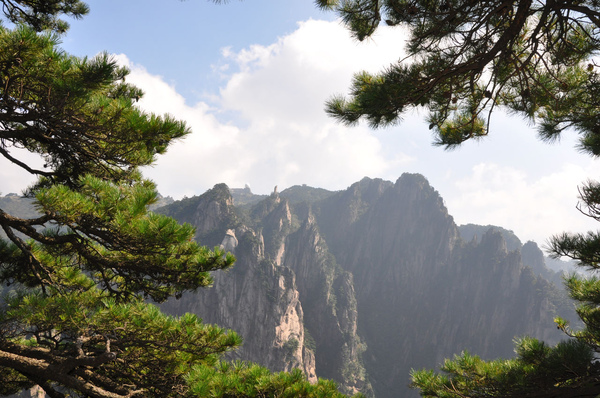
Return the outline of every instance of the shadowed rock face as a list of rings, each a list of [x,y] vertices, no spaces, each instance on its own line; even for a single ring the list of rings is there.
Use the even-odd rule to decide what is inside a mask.
[[[487,358],[513,356],[513,337],[526,334],[551,341],[561,338],[552,321],[557,311],[555,287],[523,265],[519,246],[509,249],[501,232],[493,230],[479,234],[477,239],[463,240],[441,197],[421,175],[404,174],[395,183],[365,178],[344,191],[314,195],[303,194],[302,187],[294,187],[294,197],[318,197],[311,203],[293,203],[277,192],[257,202],[252,202],[251,192],[244,192],[244,212],[236,207],[227,187],[221,184],[201,196],[162,210],[169,215],[197,225],[199,242],[212,246],[221,244],[236,255],[237,263],[231,271],[216,273],[214,287],[166,303],[164,309],[172,313],[195,312],[208,322],[234,329],[244,337],[244,345],[233,356],[257,362],[274,370],[303,369],[311,381],[317,376],[335,379],[346,393],[361,391],[381,398],[414,395],[408,388],[410,368],[435,368],[444,359],[465,349]],[[539,252],[528,242],[525,253],[528,263],[539,267]]]

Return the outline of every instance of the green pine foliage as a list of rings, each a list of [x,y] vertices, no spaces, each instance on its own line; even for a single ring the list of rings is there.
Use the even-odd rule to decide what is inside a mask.
[[[599,367],[592,362],[594,353],[585,342],[577,340],[564,341],[552,347],[536,339],[524,338],[516,340],[516,359],[485,361],[466,352],[445,361],[441,369],[444,373],[440,374],[430,370],[412,371],[412,388],[419,388],[422,397],[456,398],[463,397],[543,397],[596,396],[598,392],[598,381],[596,377]]]
[[[587,343],[596,351],[600,351],[600,281],[596,272],[600,267],[600,232],[589,232],[585,234],[564,234],[551,238],[550,247],[555,257],[565,256],[577,261],[577,265],[590,271],[591,275],[586,278],[581,278],[574,274],[567,277],[565,281],[568,290],[573,298],[578,301],[577,312],[585,327],[581,330],[573,331],[565,320],[557,319],[557,323],[567,334]],[[580,190],[581,201],[578,207],[582,213],[596,220],[600,220],[600,186],[598,182],[588,181]]]
[[[399,26],[407,30],[406,57],[377,74],[362,72],[355,75],[348,97],[336,95],[327,104],[327,113],[344,123],[353,124],[364,118],[373,128],[397,123],[410,108],[424,108],[429,112],[428,121],[436,136],[435,143],[451,148],[467,140],[480,138],[488,134],[491,114],[499,108],[526,118],[536,124],[542,140],[554,140],[566,128],[573,128],[581,134],[581,146],[586,151],[598,156],[599,95],[600,83],[594,56],[599,51],[600,5],[597,1],[487,1],[453,0],[437,1],[419,0],[317,0],[321,8],[335,10],[358,41],[370,37],[384,20],[388,26]]]
[[[41,386],[52,396],[59,385],[75,396],[96,396],[101,397],[137,395],[153,397],[171,397],[184,396],[188,390],[184,377],[195,364],[214,365],[220,354],[240,344],[241,340],[235,333],[225,331],[215,326],[202,324],[201,320],[190,314],[177,318],[166,316],[155,306],[138,299],[121,303],[93,286],[92,281],[88,280],[91,287],[87,290],[65,294],[44,293],[40,290],[15,292],[6,301],[7,309],[1,314],[0,321],[4,331],[0,359],[4,367],[19,372]],[[78,275],[79,279],[86,280],[84,276]],[[26,337],[22,331],[29,331]],[[15,383],[15,389],[21,385]]]
[[[63,14],[78,19],[89,12],[89,8],[85,3],[80,0],[2,0],[2,6],[6,19],[15,24],[26,24],[38,31],[47,30],[52,30],[60,32],[66,31],[69,26],[67,22],[59,18]]]
[[[38,384],[50,398],[206,397],[209,391],[237,391],[235,396],[282,396],[339,397],[335,384],[323,381],[311,386],[300,371],[275,374],[254,365],[237,366],[219,362],[221,355],[242,343],[237,333],[204,323],[190,313],[180,317],[166,316],[153,304],[211,284],[210,272],[231,267],[235,257],[217,248],[211,250],[194,242],[195,230],[189,224],[179,225],[175,220],[148,210],[159,198],[154,184],[142,176],[138,167],[152,164],[175,141],[191,133],[186,124],[170,117],[148,114],[135,107],[143,92],[125,81],[129,70],[118,66],[107,53],[89,59],[70,56],[59,48],[60,34],[68,26],[61,16],[82,17],[89,8],[80,0],[0,0],[5,18],[16,25],[11,29],[0,26],[0,155],[39,178],[24,194],[35,206],[36,213],[15,212],[11,207],[0,207],[0,396],[6,396]],[[39,155],[46,163],[37,169],[18,157],[17,147]]]
[[[266,369],[257,365],[241,362],[230,363],[222,362],[213,367],[203,366],[195,367],[188,376],[192,389],[192,393],[199,397],[230,398],[329,398],[340,398],[345,396],[338,392],[335,383],[320,378],[316,384],[311,384],[305,380],[303,373],[298,369],[288,372],[271,373]],[[359,393],[356,398],[363,397]]]
[[[44,177],[38,185],[61,184],[71,187],[79,187],[79,178],[88,174],[102,179],[125,182],[138,179],[136,167],[153,163],[156,155],[165,152],[169,143],[188,134],[189,130],[184,123],[167,116],[163,117],[144,113],[134,106],[142,94],[141,90],[124,82],[128,72],[106,54],[89,59],[69,56],[57,47],[60,37],[53,33],[37,33],[30,28],[21,25],[14,30],[3,28],[0,34],[0,72],[3,84],[1,111],[4,130],[2,136],[5,146],[0,147],[0,154],[31,173]],[[20,147],[40,155],[46,162],[43,169],[35,170],[12,155],[7,147]]]

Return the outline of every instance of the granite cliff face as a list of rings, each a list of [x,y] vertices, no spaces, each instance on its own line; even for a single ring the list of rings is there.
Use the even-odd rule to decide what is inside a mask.
[[[466,349],[487,358],[513,356],[513,337],[526,334],[553,342],[562,337],[552,322],[554,315],[568,307],[558,302],[556,288],[522,261],[539,268],[543,258],[534,243],[507,247],[507,240],[501,232],[493,229],[465,239],[444,206],[442,199],[421,175],[404,174],[394,183],[376,179],[363,179],[344,191],[329,193],[306,187],[297,187],[253,201],[249,190],[244,190],[244,206],[237,208],[228,188],[221,184],[201,196],[174,203],[161,211],[196,226],[199,242],[210,246],[221,245],[236,254],[237,262],[232,270],[216,274],[214,287],[167,302],[163,308],[172,313],[195,312],[206,321],[237,330],[244,338],[244,346],[234,353],[235,357],[254,361],[275,370],[303,369],[310,380],[320,377],[335,379],[345,393],[360,391],[378,398],[417,395],[407,387],[411,368],[434,368],[445,358]]]
[[[233,206],[227,186],[218,185],[205,194],[192,200],[195,205],[164,209],[166,213],[197,226],[197,238],[208,246],[220,245],[233,252],[238,260],[232,270],[214,273],[214,287],[164,303],[163,309],[174,314],[193,312],[200,315],[204,321],[233,329],[244,338],[244,344],[231,357],[256,362],[276,371],[302,368],[310,381],[316,381],[317,376],[337,379],[343,392],[371,391],[360,361],[362,344],[356,332],[357,324],[356,302],[353,289],[352,276],[336,264],[319,232],[312,214],[305,208],[303,220],[292,214],[289,201],[275,193],[256,204],[247,213],[241,214]]]

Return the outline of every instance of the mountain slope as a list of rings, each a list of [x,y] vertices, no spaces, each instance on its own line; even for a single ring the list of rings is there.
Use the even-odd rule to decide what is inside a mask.
[[[199,241],[211,245],[220,243],[234,251],[239,261],[232,271],[217,276],[214,289],[168,303],[165,308],[173,312],[194,311],[208,321],[238,330],[246,341],[236,356],[258,362],[277,370],[299,367],[310,377],[319,376],[337,380],[345,392],[363,391],[381,398],[415,394],[407,388],[410,368],[435,367],[445,358],[466,349],[487,358],[513,356],[513,337],[526,334],[553,342],[562,337],[553,324],[553,317],[559,312],[568,310],[555,286],[523,264],[521,250],[525,247],[511,242],[510,251],[501,230],[479,231],[477,239],[463,240],[442,199],[422,175],[404,174],[395,182],[364,178],[344,191],[329,193],[315,199],[308,187],[295,187],[294,197],[310,199],[293,203],[276,192],[253,204],[237,209],[226,186],[220,184],[197,199],[195,205],[179,206],[182,211],[169,214],[198,226]],[[536,248],[528,244],[525,253],[529,262],[538,262]]]

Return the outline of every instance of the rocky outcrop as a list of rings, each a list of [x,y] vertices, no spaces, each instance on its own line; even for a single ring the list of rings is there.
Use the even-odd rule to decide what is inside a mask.
[[[362,392],[371,393],[371,388],[360,357],[364,349],[364,345],[357,333],[357,325],[358,315],[352,274],[344,270],[336,263],[318,229],[313,215],[310,211],[307,218],[300,228],[288,237],[285,263],[297,276],[297,285],[305,313],[305,328],[315,343],[317,374],[321,377],[328,378],[342,382],[343,390],[348,393]]]
[[[239,242],[236,237],[235,235],[235,231],[231,229],[228,229],[225,234],[224,238],[219,246],[222,250],[233,253],[235,252],[235,248],[238,246]]]
[[[302,368],[310,381],[316,381],[316,376],[332,378],[339,382],[341,391],[352,393],[361,391],[369,393],[370,389],[365,370],[360,361],[363,344],[357,334],[357,315],[352,276],[337,265],[320,235],[313,216],[308,207],[301,211],[302,222],[293,213],[289,202],[276,192],[252,206],[245,216],[230,216],[237,214],[228,197],[222,195],[222,186],[217,187],[196,199],[196,209],[188,206],[185,211],[197,219],[199,239],[209,239],[222,232],[220,246],[236,254],[236,266],[228,271],[214,273],[214,287],[164,303],[163,309],[174,314],[193,312],[199,315],[207,322],[233,329],[243,337],[244,345],[234,352],[232,357],[256,362],[275,371]],[[188,215],[170,213],[183,221]],[[223,223],[228,224],[229,229],[224,229]]]
[[[304,316],[297,289],[294,272],[279,265],[280,259],[265,254],[270,251],[278,252],[274,240],[283,241],[277,233],[269,230],[268,239],[263,238],[262,228],[255,230],[238,222],[233,228],[224,229],[223,223],[230,227],[235,211],[230,195],[220,185],[198,198],[197,208],[194,212],[199,236],[209,240],[221,232],[221,246],[237,255],[236,266],[231,270],[213,273],[214,287],[194,294],[184,295],[180,300],[172,300],[164,304],[163,308],[170,313],[179,314],[186,312],[193,312],[201,316],[204,321],[233,329],[242,336],[245,342],[242,347],[233,353],[233,357],[256,362],[277,371],[290,370],[297,367],[303,369],[310,380],[316,381],[316,372],[314,368],[314,355],[304,344]],[[270,215],[267,225],[275,224],[281,233],[284,225],[290,222],[289,210],[279,205],[280,200],[271,200],[271,208],[262,215]]]
[[[206,321],[236,330],[244,339],[244,346],[234,353],[234,357],[254,361],[275,370],[303,369],[310,381],[322,376],[337,381],[342,391],[349,393],[360,391],[380,398],[417,395],[407,387],[411,368],[434,368],[444,359],[466,349],[487,358],[513,356],[513,337],[526,334],[552,342],[562,337],[551,320],[555,315],[568,310],[568,306],[558,302],[555,287],[531,268],[540,269],[540,250],[532,243],[524,246],[511,231],[470,225],[459,230],[439,195],[422,175],[404,174],[395,182],[364,178],[344,191],[332,193],[296,186],[291,197],[303,198],[293,202],[286,198],[286,191],[276,192],[255,202],[248,190],[244,191],[244,208],[235,208],[225,185],[219,185],[198,198],[169,206],[165,212],[183,221],[193,222],[198,228],[197,239],[210,246],[219,245],[236,254],[237,262],[232,270],[216,273],[214,287],[166,303],[164,308],[171,313],[196,312]],[[310,203],[298,201],[318,197]]]

